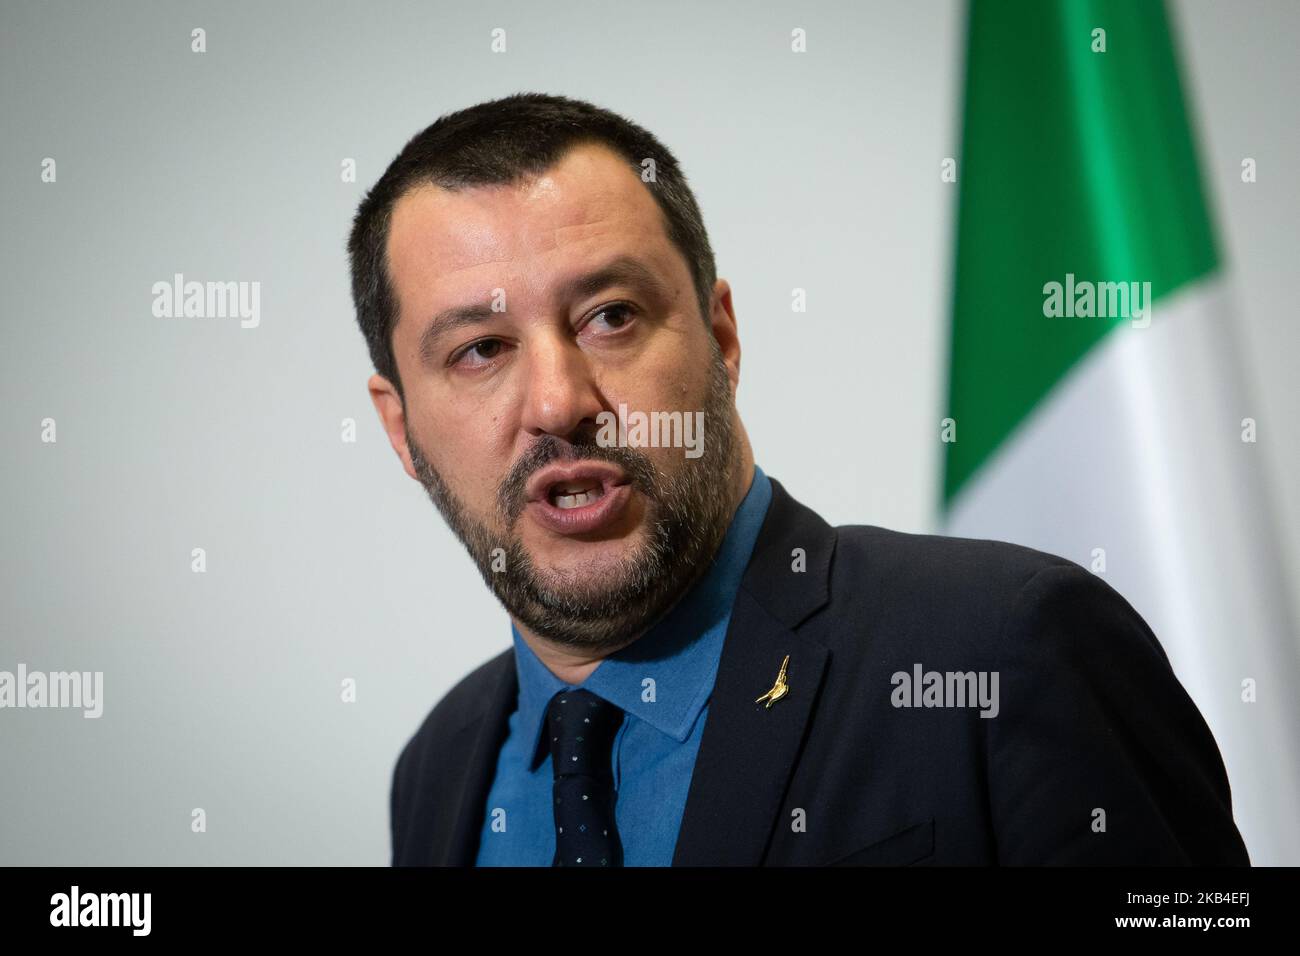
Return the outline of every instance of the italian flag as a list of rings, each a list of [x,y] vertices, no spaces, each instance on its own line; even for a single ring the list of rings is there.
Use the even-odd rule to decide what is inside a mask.
[[[1232,788],[1234,814],[1254,864],[1294,864],[1300,860],[1300,718],[1297,708],[1297,652],[1280,549],[1274,541],[1260,468],[1260,445],[1281,439],[1285,425],[1256,420],[1235,352],[1224,261],[1209,211],[1166,9],[1156,0],[972,0],[961,149],[956,168],[959,198],[943,489],[945,530],[953,535],[1008,540],[1067,557],[1105,578],[1149,623],[1219,743]],[[1233,171],[1218,187],[1253,189]]]

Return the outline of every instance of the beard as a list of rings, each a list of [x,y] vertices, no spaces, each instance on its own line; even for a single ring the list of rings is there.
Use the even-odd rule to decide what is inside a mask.
[[[627,644],[662,617],[705,571],[725,535],[733,513],[734,408],[727,371],[716,343],[710,338],[712,357],[708,392],[703,410],[708,439],[701,457],[687,460],[677,474],[667,475],[634,448],[597,445],[594,432],[573,435],[569,441],[550,434],[537,439],[511,469],[497,490],[496,515],[501,534],[472,514],[448,486],[407,431],[406,439],[417,477],[448,524],[470,554],[484,580],[509,613],[535,633],[559,645],[582,651],[611,651]],[[538,569],[515,530],[527,501],[525,489],[529,476],[551,462],[578,459],[604,460],[620,466],[646,502],[645,539],[596,576],[579,569],[567,572]]]

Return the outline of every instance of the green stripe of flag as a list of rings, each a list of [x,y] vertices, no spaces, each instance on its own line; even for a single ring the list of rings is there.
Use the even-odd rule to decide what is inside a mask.
[[[1158,0],[973,0],[970,6],[965,106],[958,177],[960,191],[952,327],[948,415],[956,420],[958,441],[946,444],[945,506],[1074,364],[1121,320],[1045,317],[1043,285],[1067,277],[1096,282],[1149,281],[1154,299],[1216,268],[1217,256],[1165,9]],[[1092,52],[1095,28],[1105,29],[1106,52]]]

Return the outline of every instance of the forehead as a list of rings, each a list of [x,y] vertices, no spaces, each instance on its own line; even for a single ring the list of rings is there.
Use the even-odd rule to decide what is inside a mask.
[[[431,185],[416,187],[401,197],[394,206],[387,244],[389,271],[401,303],[423,302],[439,292],[464,293],[481,291],[527,275],[534,282],[543,281],[537,270],[566,268],[618,252],[634,253],[662,269],[670,268],[671,250],[662,212],[642,180],[623,158],[602,145],[584,144],[571,150],[547,171],[518,183],[447,190]]]

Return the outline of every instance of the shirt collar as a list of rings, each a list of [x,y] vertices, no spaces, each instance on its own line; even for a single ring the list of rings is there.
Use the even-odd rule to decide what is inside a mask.
[[[679,742],[685,741],[712,691],[732,605],[771,500],[771,484],[765,473],[755,464],[752,484],[734,516],[709,570],[661,621],[630,645],[604,659],[580,686],[643,720]],[[511,622],[518,682],[519,733],[531,744],[531,770],[544,758],[546,751],[539,743],[547,705],[556,692],[574,687],[561,681],[541,662]]]

